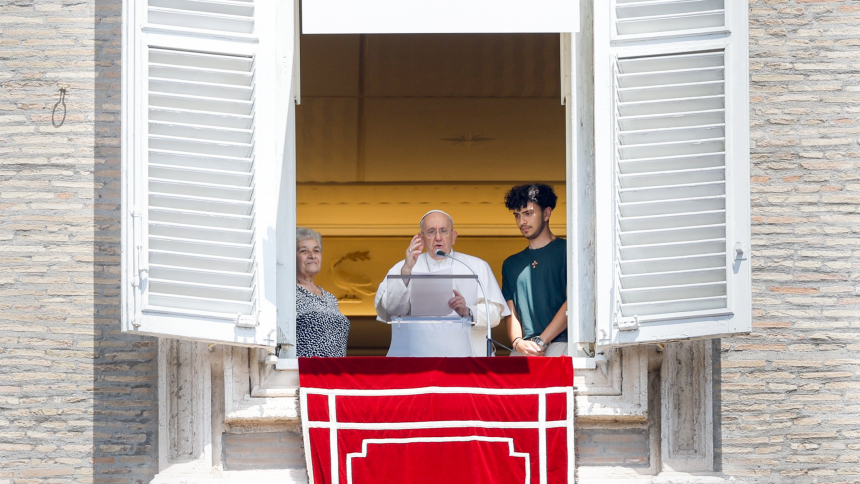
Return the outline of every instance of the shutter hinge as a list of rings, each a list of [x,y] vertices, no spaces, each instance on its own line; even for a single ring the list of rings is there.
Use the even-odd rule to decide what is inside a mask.
[[[741,242],[736,242],[735,246],[734,247],[735,256],[735,260],[746,260],[746,251],[744,247]]]
[[[246,328],[253,328],[259,326],[259,310],[250,315],[246,315],[238,314],[236,318],[236,326]]]
[[[135,245],[136,253],[137,270],[135,272],[132,284],[135,288],[139,288],[144,280],[148,278],[148,267],[144,265],[142,261],[143,257],[143,244],[142,240],[137,240]],[[129,212],[134,221],[136,222],[132,225],[136,227],[138,219],[141,217],[141,213],[136,207]]]
[[[141,283],[139,270],[133,270],[132,287],[139,288]],[[135,248],[134,255],[137,268],[139,268],[140,264],[140,258],[139,254],[141,245],[139,242],[135,244]],[[137,223],[137,219],[140,217],[140,213],[135,209],[129,210],[129,215],[133,218],[132,227],[136,227]]]
[[[633,331],[638,330],[640,326],[638,316],[633,316],[633,320],[621,321],[618,322],[618,331]]]
[[[135,317],[135,312],[133,308],[129,308],[128,315],[128,319],[130,323],[131,323],[133,327],[138,328],[142,325],[141,324],[140,320]]]
[[[141,267],[138,272],[135,276],[133,283],[134,287],[139,287],[143,281],[145,281],[148,277],[148,267]]]
[[[139,239],[135,244],[134,254],[131,256],[134,258],[132,263],[138,267],[132,269],[133,272],[132,285],[134,289],[133,307],[129,309],[129,320],[133,327],[137,328],[141,327],[141,310],[140,310],[142,294],[138,293],[142,284],[142,279],[145,279],[148,273],[148,270],[141,270],[141,261],[142,243]],[[137,230],[141,215],[140,211],[135,207],[129,212],[132,219],[132,231]]]

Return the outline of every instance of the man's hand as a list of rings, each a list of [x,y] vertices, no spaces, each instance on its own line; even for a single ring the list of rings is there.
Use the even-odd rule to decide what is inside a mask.
[[[534,342],[523,339],[518,340],[515,349],[519,353],[525,356],[543,356],[544,350],[538,345]]]
[[[449,300],[449,306],[455,311],[462,317],[466,317],[469,313],[469,309],[466,305],[465,299],[458,291],[454,290],[455,296]]]
[[[423,242],[419,233],[411,239],[409,246],[406,251],[405,262],[401,270],[401,275],[410,275],[416,263],[424,248]]]

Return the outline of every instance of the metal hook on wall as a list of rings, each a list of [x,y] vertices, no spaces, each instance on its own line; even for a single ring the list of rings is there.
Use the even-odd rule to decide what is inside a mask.
[[[60,94],[60,98],[53,108],[52,113],[52,123],[55,128],[61,127],[64,123],[66,115],[66,106],[65,101],[66,87],[60,87],[59,90]],[[62,117],[58,123],[57,118],[57,109],[62,103]]]

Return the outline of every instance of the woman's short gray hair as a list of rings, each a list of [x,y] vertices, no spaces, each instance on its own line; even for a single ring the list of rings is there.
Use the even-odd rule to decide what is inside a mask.
[[[322,243],[320,234],[314,230],[309,228],[301,227],[297,227],[296,232],[296,242],[297,246],[302,240],[314,239],[319,245],[321,251],[322,249]]]

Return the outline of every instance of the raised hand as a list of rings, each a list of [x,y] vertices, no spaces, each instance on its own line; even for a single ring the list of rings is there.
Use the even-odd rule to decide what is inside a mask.
[[[401,274],[406,275],[411,274],[412,270],[416,263],[418,258],[423,251],[424,245],[420,234],[416,234],[411,240],[406,252],[404,265],[401,270]]]

